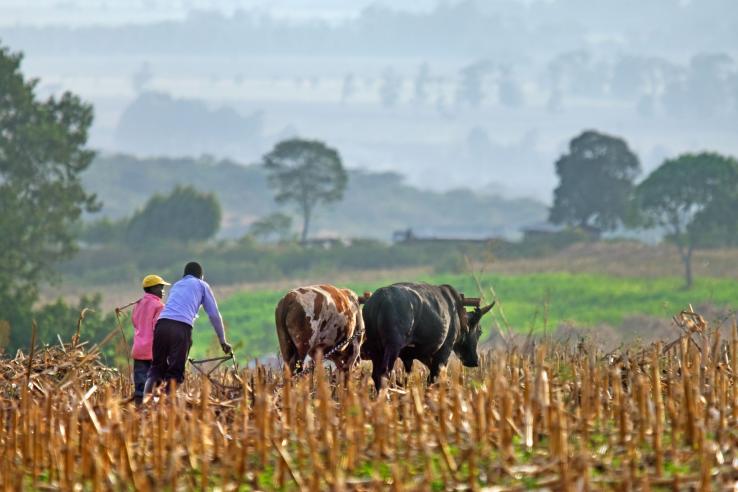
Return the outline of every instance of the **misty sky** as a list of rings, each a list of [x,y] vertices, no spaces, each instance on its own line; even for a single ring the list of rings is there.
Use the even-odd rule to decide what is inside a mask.
[[[151,23],[166,20],[182,20],[191,12],[197,10],[217,11],[228,15],[239,9],[260,11],[281,18],[298,20],[311,19],[320,19],[336,22],[357,16],[363,8],[375,4],[382,4],[408,11],[430,11],[436,4],[435,0],[390,1],[352,0],[79,0],[75,1],[63,0],[1,0],[0,5],[0,25],[28,24],[39,25],[61,24],[70,25],[83,25],[98,24],[117,25],[127,23]]]
[[[738,3],[734,0],[601,0],[390,1],[344,0],[33,0],[4,0],[0,2],[0,42],[25,54],[23,71],[40,79],[40,97],[71,90],[96,106],[90,144],[104,153],[122,152],[143,156],[195,156],[206,154],[253,164],[280,139],[297,135],[322,140],[339,149],[348,167],[401,172],[414,185],[436,189],[467,186],[483,192],[532,197],[548,203],[556,180],[552,165],[572,137],[589,128],[623,137],[638,154],[646,171],[679,152],[709,150],[738,155]]]

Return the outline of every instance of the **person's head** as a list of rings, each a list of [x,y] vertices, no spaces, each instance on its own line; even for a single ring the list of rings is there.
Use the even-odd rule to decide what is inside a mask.
[[[192,261],[186,264],[184,271],[184,276],[191,275],[197,278],[203,279],[203,270],[201,265],[197,262]]]
[[[161,298],[163,295],[163,290],[165,285],[171,285],[158,275],[152,274],[145,277],[142,282],[142,287],[145,292],[151,294],[155,295]]]
[[[163,296],[163,292],[164,286],[165,285],[159,284],[154,286],[143,288],[146,293],[155,295],[160,298],[164,297]]]

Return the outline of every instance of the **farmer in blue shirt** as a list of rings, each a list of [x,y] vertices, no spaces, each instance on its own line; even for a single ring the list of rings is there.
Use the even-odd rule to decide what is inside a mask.
[[[183,382],[186,362],[192,342],[192,328],[200,307],[204,307],[225,354],[230,354],[232,350],[231,345],[226,341],[222,318],[211,288],[203,279],[203,270],[198,262],[190,262],[185,267],[183,278],[171,286],[166,305],[160,314],[154,330],[153,351],[153,359],[146,384],[145,395],[163,381],[176,380],[179,385]]]

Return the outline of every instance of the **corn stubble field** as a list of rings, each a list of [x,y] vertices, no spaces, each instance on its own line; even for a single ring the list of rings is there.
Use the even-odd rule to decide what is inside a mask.
[[[370,364],[364,363],[345,378],[318,364],[312,374],[291,378],[265,367],[220,373],[214,381],[190,375],[175,397],[162,396],[138,409],[127,401],[132,388],[125,376],[100,364],[96,349],[70,342],[1,361],[0,472],[3,490],[182,490],[199,489],[248,490],[718,490],[731,487],[738,476],[737,434],[738,398],[734,372],[738,362],[738,338],[735,327],[726,341],[696,314],[684,313],[675,318],[675,340],[608,355],[585,343],[563,344],[529,340],[523,345],[486,352],[478,369],[463,368],[454,359],[437,384],[428,386],[419,365],[407,376],[398,365],[387,389],[376,395],[370,380]],[[241,390],[224,389],[222,385],[240,386]]]

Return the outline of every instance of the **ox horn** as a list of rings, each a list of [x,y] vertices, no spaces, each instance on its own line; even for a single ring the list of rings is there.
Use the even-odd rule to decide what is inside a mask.
[[[496,300],[489,304],[489,305],[482,308],[476,308],[480,310],[480,315],[482,316],[489,312],[495,305],[496,304]]]

